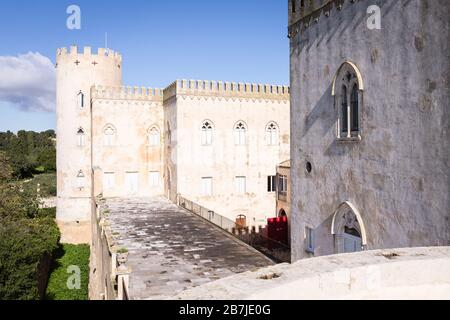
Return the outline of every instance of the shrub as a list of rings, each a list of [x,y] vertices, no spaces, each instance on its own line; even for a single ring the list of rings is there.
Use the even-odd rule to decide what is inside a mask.
[[[89,270],[89,265],[90,249],[88,245],[69,245],[65,244],[60,247],[56,261],[54,263],[52,271],[46,293],[46,300],[88,300]],[[68,268],[71,266],[76,266],[80,268],[81,274],[81,289],[69,289],[67,285],[67,281],[72,274],[68,273]]]
[[[46,266],[54,251],[58,248],[58,244],[60,237],[60,232],[52,217],[40,217],[32,219],[23,218],[19,219],[4,218],[0,218],[0,300],[34,300],[42,298],[47,278]]]
[[[34,194],[30,191],[26,189],[22,189],[22,186],[15,184],[4,184],[0,186],[0,218],[18,219],[27,218],[31,219],[37,216],[39,209],[39,203]]]

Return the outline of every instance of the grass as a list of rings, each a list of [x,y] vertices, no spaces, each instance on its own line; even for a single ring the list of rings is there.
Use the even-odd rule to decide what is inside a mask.
[[[90,249],[88,245],[71,245],[66,244],[61,245],[53,266],[47,288],[46,295],[46,300],[88,300],[89,270],[89,263]],[[76,275],[71,268],[72,266],[78,267],[81,272],[80,279],[81,289],[68,289],[68,283],[74,283],[74,276]]]
[[[56,189],[57,191],[56,182],[56,173],[45,173],[43,174],[39,174],[35,175],[32,179],[18,181],[20,182],[25,190],[29,191],[34,195],[37,191],[37,185],[40,184],[40,197],[45,198],[56,196]]]

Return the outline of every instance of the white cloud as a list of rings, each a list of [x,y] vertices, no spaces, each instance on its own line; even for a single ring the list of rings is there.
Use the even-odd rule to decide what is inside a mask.
[[[17,56],[0,56],[0,100],[11,103],[19,108],[23,111],[46,112],[53,112],[55,108],[56,73],[53,63],[49,58],[37,53],[30,52],[26,54]]]

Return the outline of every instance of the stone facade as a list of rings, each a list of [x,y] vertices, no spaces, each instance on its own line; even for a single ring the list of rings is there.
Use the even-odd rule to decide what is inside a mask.
[[[448,55],[450,31],[449,20],[450,2],[444,0],[430,1],[364,0],[304,1],[290,1],[289,35],[290,39],[291,79],[292,225],[292,259],[366,249],[443,245],[450,245],[449,174],[449,112],[450,60]],[[376,4],[381,10],[381,30],[368,28],[367,21],[374,13],[368,7]],[[312,229],[313,251],[309,247],[307,234]]]
[[[105,198],[126,197],[150,197],[164,195],[176,203],[178,195],[188,198],[234,221],[238,215],[246,214],[249,225],[265,225],[266,219],[276,215],[275,195],[267,190],[267,176],[275,176],[277,163],[290,158],[289,87],[208,81],[194,81],[178,80],[164,89],[122,87],[122,57],[110,50],[101,49],[94,55],[89,47],[80,53],[76,47],[69,49],[59,49],[57,53],[58,193],[57,218],[63,229],[63,242],[89,242],[90,232],[89,224],[93,197],[102,194]]]
[[[172,201],[177,193],[234,221],[240,215],[246,215],[248,225],[266,225],[267,218],[275,216],[276,197],[274,193],[269,192],[267,185],[268,177],[276,175],[276,164],[290,156],[288,87],[269,86],[197,81],[177,81],[164,91],[166,122],[165,132],[171,131],[171,138],[166,139],[166,156],[169,169],[172,173],[172,183],[166,182],[166,194],[170,194]],[[240,122],[245,126],[245,133],[241,142],[237,144],[236,127]],[[202,141],[204,133],[202,127],[206,122],[211,126],[211,141]],[[267,129],[270,124],[275,124],[277,128],[276,138],[271,144]],[[211,179],[211,190],[202,190],[202,179]],[[237,191],[236,182],[237,177],[242,177],[245,190]]]

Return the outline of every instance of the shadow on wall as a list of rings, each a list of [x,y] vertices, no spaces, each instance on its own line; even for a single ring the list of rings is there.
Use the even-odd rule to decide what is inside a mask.
[[[325,136],[331,128],[335,127],[336,121],[335,112],[332,94],[332,77],[331,77],[329,86],[325,92],[321,97],[314,107],[305,118],[305,123],[304,132],[301,134],[305,136],[314,125],[320,119],[321,131],[322,136]]]

